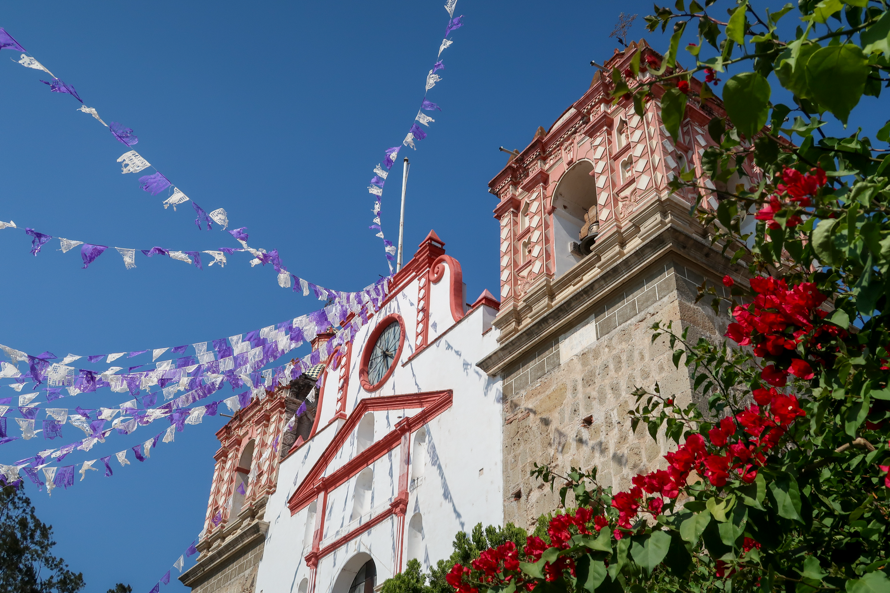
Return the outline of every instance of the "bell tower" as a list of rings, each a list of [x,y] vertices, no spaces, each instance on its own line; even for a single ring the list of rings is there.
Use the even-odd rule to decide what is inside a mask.
[[[724,332],[705,301],[697,302],[697,287],[706,281],[722,292],[721,278],[727,274],[742,280],[745,272],[711,247],[703,229],[689,213],[697,197],[690,191],[671,193],[667,184],[682,171],[694,171],[703,184],[703,207],[717,208],[717,187],[703,176],[701,159],[706,148],[714,143],[707,131],[708,121],[724,112],[716,99],[698,100],[701,83],[692,79],[686,113],[677,143],[668,135],[661,118],[661,98],[667,89],[657,84],[640,115],[629,98],[613,102],[611,68],[624,72],[630,87],[649,78],[648,67],[660,64],[662,57],[641,40],[614,54],[596,74],[587,92],[565,110],[549,129],[539,128],[526,149],[512,153],[509,161],[488,186],[498,200],[493,216],[499,221],[501,307],[493,323],[500,331],[497,348],[477,364],[490,375],[502,377],[504,398],[504,464],[505,520],[528,526],[540,514],[556,507],[555,495],[528,476],[534,462],[554,464],[557,469],[597,465],[604,482],[622,488],[636,470],[659,463],[667,443],[638,439],[631,431],[627,411],[634,406],[633,390],[638,386],[652,387],[656,381],[681,400],[691,401],[695,394],[685,369],[674,369],[666,343],[650,341],[654,321],[672,322],[677,331],[690,326],[690,334],[717,337]],[[639,78],[633,78],[629,66],[636,53],[641,53]],[[748,183],[758,182],[758,172],[751,169]]]

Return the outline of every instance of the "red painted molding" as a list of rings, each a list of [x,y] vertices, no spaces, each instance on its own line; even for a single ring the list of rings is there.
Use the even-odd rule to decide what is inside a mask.
[[[364,415],[370,411],[398,410],[416,408],[421,408],[420,412],[404,420],[412,431],[422,426],[452,406],[453,394],[452,390],[413,394],[367,398],[361,400],[345,423],[288,501],[288,507],[293,515],[312,502],[319,494],[319,490],[330,491],[345,482],[398,445],[401,439],[400,430],[395,429],[370,446],[335,472],[328,476],[324,476],[325,471]]]
[[[526,191],[531,191],[535,187],[539,185],[544,185],[546,186],[549,179],[549,174],[544,170],[542,169],[531,175],[521,184],[521,188]]]
[[[520,202],[519,198],[511,197],[500,202],[493,212],[495,218],[500,219],[507,213],[511,211],[518,211]]]
[[[500,303],[486,288],[484,291],[471,306],[471,309],[475,309],[479,306],[485,305],[498,311],[500,307]]]
[[[434,263],[431,269],[429,280],[431,284],[438,283],[444,275],[446,263],[450,268],[451,272],[449,291],[451,313],[454,321],[458,322],[464,317],[463,302],[463,291],[462,272],[460,264],[453,258],[446,255],[441,255]],[[429,310],[426,315],[429,317]]]
[[[361,534],[369,530],[394,514],[394,510],[390,507],[374,517],[364,524],[359,526],[355,529],[339,538],[324,548],[320,549],[317,553],[316,566],[318,559],[331,553],[349,541]],[[307,565],[308,563],[308,555],[307,558]]]
[[[360,361],[359,374],[360,383],[365,391],[370,392],[378,390],[390,378],[396,367],[404,346],[406,327],[402,318],[399,314],[393,313],[381,319],[371,333],[365,343]],[[376,341],[384,331],[394,322],[399,324],[401,329],[398,348],[393,363],[381,379],[372,386],[368,378],[368,366]]]

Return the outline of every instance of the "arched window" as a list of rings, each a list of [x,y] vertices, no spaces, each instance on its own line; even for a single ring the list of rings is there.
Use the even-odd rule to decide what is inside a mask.
[[[620,163],[620,184],[623,185],[631,179],[632,175],[632,168],[633,164],[631,158],[629,157]]]
[[[427,457],[427,431],[425,427],[415,431],[413,447],[411,458],[411,481],[413,486],[424,474]]]
[[[689,170],[688,162],[686,157],[681,151],[678,155],[678,164],[680,173],[684,172]]]
[[[413,515],[408,525],[407,546],[407,558],[409,561],[413,559],[419,560],[423,565],[423,548],[424,536],[422,515],[418,512]]]
[[[368,560],[359,570],[356,574],[350,587],[347,593],[373,593],[376,582],[376,567],[373,560]]]
[[[616,150],[619,150],[628,144],[629,140],[628,124],[624,118],[620,118],[616,127],[615,138]]]
[[[598,176],[594,171],[593,162],[586,160],[580,160],[569,168],[560,178],[552,195],[552,225],[555,271],[557,278],[578,263],[583,255],[579,255],[577,246],[587,235],[588,226],[585,220],[597,220],[598,214],[597,182]],[[602,175],[609,176],[609,171],[603,170]]]
[[[308,591],[308,580],[309,579],[305,578],[300,582],[297,593],[307,593]]]
[[[232,498],[232,505],[230,513],[230,517],[235,518],[241,512],[249,484],[249,477],[251,473],[253,453],[255,444],[252,439],[243,449],[238,465],[235,470],[234,491]]]
[[[520,233],[529,227],[529,221],[530,217],[529,212],[529,204],[530,203],[526,202],[521,209],[520,213],[519,222],[520,226],[519,229]]]
[[[374,442],[374,417],[373,413],[369,412],[362,419],[357,427],[356,436],[356,457]]]
[[[371,508],[373,473],[372,468],[366,468],[357,476],[353,497],[353,508],[350,520],[354,521],[367,514]]]
[[[530,245],[531,245],[530,240],[526,239],[521,243],[520,248],[520,266],[524,264],[529,261]]]
[[[317,501],[313,501],[307,508],[306,523],[304,533],[304,548],[308,549],[311,547],[314,537],[315,525],[317,513]]]

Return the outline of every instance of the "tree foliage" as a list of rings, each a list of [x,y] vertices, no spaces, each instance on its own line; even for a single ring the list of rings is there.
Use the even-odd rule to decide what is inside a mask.
[[[650,30],[673,28],[669,47],[663,56],[647,52],[611,75],[613,101],[631,102],[641,116],[646,102],[658,97],[665,129],[676,139],[688,103],[709,101],[720,76],[729,76],[721,90],[726,117],[715,116],[707,128],[717,144],[701,156],[702,173],[725,189],[715,194],[695,170],[681,172],[670,188],[699,196],[693,209],[717,246],[734,262],[748,264],[749,280],[723,278],[732,296],[723,300],[707,282],[699,288],[718,314],[732,316],[726,341],[689,341],[686,334],[656,323],[652,338],[666,337],[674,351],[673,363],[690,367],[694,388],[708,399],[708,409],[681,405],[657,387],[637,390],[632,426],[645,425],[653,439],[663,434],[676,445],[666,456],[667,468],[634,477],[632,489],[615,493],[597,483],[596,469],[561,474],[543,465],[536,475],[560,490],[562,502],[570,491],[580,507],[549,518],[546,538],[533,535],[520,545],[510,541],[490,547],[470,562],[455,562],[446,579],[459,593],[533,591],[847,591],[851,593],[890,591],[890,284],[890,122],[872,119],[869,129],[845,130],[866,97],[877,98],[890,78],[890,14],[883,0],[806,0],[761,12],[746,1],[677,0],[674,8],[658,7],[647,20]],[[679,67],[678,55],[683,44],[696,65],[688,70]],[[754,166],[764,174],[753,181]],[[704,84],[692,77],[703,72]]]
[[[3,486],[0,490],[0,591],[7,593],[76,593],[84,587],[83,574],[70,571],[64,561],[51,553],[54,543],[51,527],[43,523],[36,517],[33,506],[21,487]]]

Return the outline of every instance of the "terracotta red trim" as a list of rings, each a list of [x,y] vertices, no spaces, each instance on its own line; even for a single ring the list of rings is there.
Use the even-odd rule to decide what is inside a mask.
[[[425,424],[452,406],[453,394],[452,390],[413,394],[367,398],[361,400],[343,426],[334,437],[319,459],[308,473],[300,486],[289,499],[288,506],[293,515],[309,504],[318,494],[318,488],[330,491],[361,471],[400,443],[401,431],[405,428],[412,430]],[[370,446],[331,475],[326,477],[322,475],[345,443],[363,416],[370,411],[399,410],[412,408],[421,408],[420,412],[413,416],[401,420],[392,431]]]
[[[431,285],[437,283],[443,278],[445,271],[445,265],[447,264],[451,271],[449,291],[450,308],[454,321],[458,322],[464,317],[463,304],[463,291],[462,272],[460,264],[452,257],[445,255],[441,255],[436,260],[431,269],[429,279]],[[429,310],[426,315],[429,316]]]
[[[411,362],[430,347],[434,345],[442,338],[458,326],[460,322],[458,322],[449,327],[449,328],[437,336],[432,342],[424,344],[424,346],[417,349],[415,351],[401,366],[404,367]],[[462,321],[468,318],[474,312],[477,307],[474,305],[461,320]]]
[[[511,197],[500,202],[493,212],[495,218],[499,219],[509,212],[514,211],[518,211],[520,206],[520,201],[515,197]]]
[[[369,530],[394,514],[394,510],[390,507],[383,511],[379,514],[372,518],[366,523],[359,526],[355,529],[339,538],[324,548],[317,551],[317,558],[321,558],[331,553],[349,541],[361,534]]]
[[[386,381],[390,378],[396,367],[404,347],[406,328],[404,321],[400,315],[396,313],[392,313],[379,320],[377,324],[370,334],[365,342],[360,361],[359,372],[359,377],[362,388],[368,392],[373,392],[381,388]],[[376,384],[372,385],[368,378],[368,364],[376,342],[380,335],[393,323],[398,323],[400,326],[400,332],[399,345],[393,363],[384,375]]]

